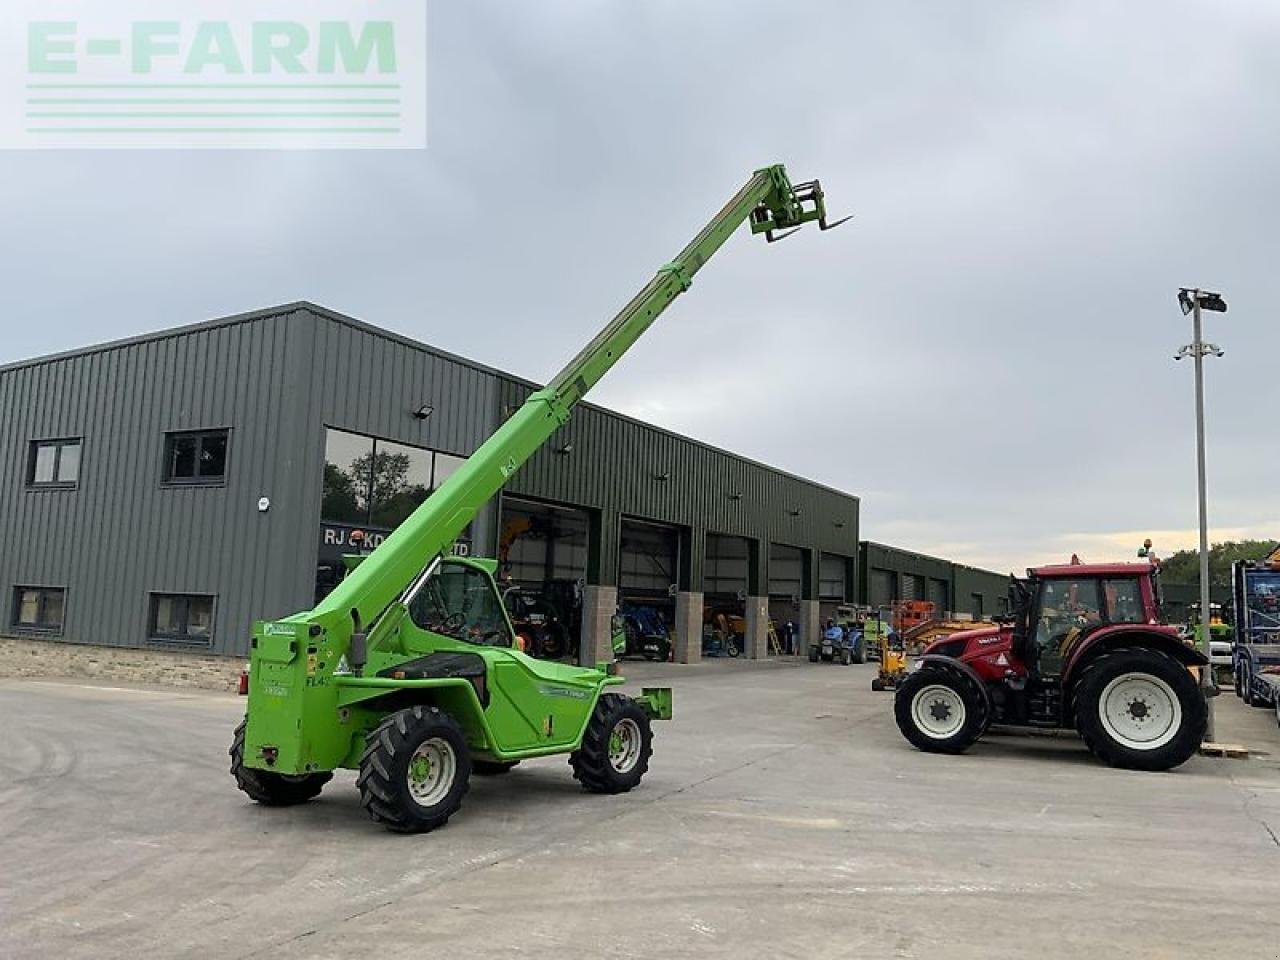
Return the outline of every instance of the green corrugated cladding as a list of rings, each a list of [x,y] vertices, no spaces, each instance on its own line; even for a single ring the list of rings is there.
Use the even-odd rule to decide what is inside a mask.
[[[948,584],[947,610],[958,613],[978,613],[975,595],[981,598],[981,613],[988,616],[1002,612],[1007,595],[1007,575],[980,569],[870,541],[863,541],[859,548],[857,591],[859,603],[886,603],[886,598],[878,596],[877,579],[883,583],[886,577],[890,579],[895,598],[903,598],[903,580],[908,577],[920,577],[926,586],[932,580],[944,581]],[[928,594],[921,594],[917,599],[925,599]]]
[[[681,589],[702,590],[702,568],[707,532],[742,536],[760,544],[751,589],[761,590],[769,542],[798,546],[811,552],[805,596],[817,597],[817,553],[828,552],[857,561],[859,499],[854,497],[590,405],[577,408],[570,422],[517,474],[508,487],[509,493],[589,508],[598,527],[598,548],[590,562],[592,582],[616,584],[619,530],[623,518],[635,518],[679,526],[688,545],[686,569],[681,571]],[[516,410],[529,391],[529,386],[509,380],[503,387],[503,412]]]

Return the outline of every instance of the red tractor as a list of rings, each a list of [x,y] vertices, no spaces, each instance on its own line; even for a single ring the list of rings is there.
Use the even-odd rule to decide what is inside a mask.
[[[1166,770],[1182,764],[1199,749],[1205,730],[1207,710],[1204,696],[1190,668],[1206,666],[1206,657],[1180,640],[1176,630],[1162,623],[1155,570],[1149,563],[1082,564],[1074,562],[1028,570],[1028,578],[1011,580],[1011,614],[997,626],[958,632],[928,645],[919,663],[895,692],[895,719],[904,736],[923,752],[962,753],[993,724],[1077,730],[1092,753],[1113,766],[1144,770]]]

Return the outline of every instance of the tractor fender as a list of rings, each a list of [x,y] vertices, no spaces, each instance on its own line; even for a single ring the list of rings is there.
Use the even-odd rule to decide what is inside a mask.
[[[1121,647],[1142,647],[1160,650],[1188,667],[1207,666],[1210,660],[1195,648],[1187,645],[1172,632],[1164,628],[1129,625],[1108,628],[1094,632],[1085,638],[1071,654],[1064,666],[1063,673],[1064,686],[1070,687],[1088,662],[1101,653]]]
[[[968,664],[956,658],[940,654],[926,654],[920,658],[920,669],[935,669],[952,672],[969,680],[979,693],[987,711],[987,717],[991,716],[993,706],[990,695],[986,685],[974,669]]]

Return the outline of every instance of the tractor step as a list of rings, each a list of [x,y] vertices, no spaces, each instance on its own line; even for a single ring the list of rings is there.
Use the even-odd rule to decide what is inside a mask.
[[[1241,759],[1247,759],[1249,755],[1249,749],[1243,745],[1223,743],[1203,742],[1199,751],[1201,755],[1219,757]]]

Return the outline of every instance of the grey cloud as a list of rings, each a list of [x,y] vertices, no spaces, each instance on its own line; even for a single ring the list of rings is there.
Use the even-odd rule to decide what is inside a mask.
[[[822,176],[834,208],[858,214],[849,227],[768,248],[741,234],[597,392],[598,401],[864,496],[865,534],[1006,569],[1064,550],[1062,534],[1195,527],[1189,370],[1170,356],[1191,335],[1172,298],[1179,284],[1220,285],[1232,307],[1210,330],[1229,352],[1209,367],[1213,523],[1275,536],[1266,479],[1280,472],[1263,402],[1274,381],[1279,334],[1267,311],[1276,298],[1277,198],[1280,8],[1264,3],[978,3],[580,2],[431,4],[429,150],[403,153],[84,153],[0,155],[5,255],[0,260],[4,361],[304,296],[533,379],[550,375],[759,164],[783,159],[796,177]]]

